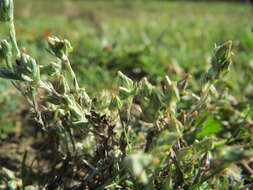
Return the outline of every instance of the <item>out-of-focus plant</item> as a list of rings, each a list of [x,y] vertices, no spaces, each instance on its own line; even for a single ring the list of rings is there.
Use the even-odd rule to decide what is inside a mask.
[[[233,180],[233,175],[228,174],[229,167],[242,160],[250,158],[253,154],[245,148],[231,145],[226,141],[216,138],[213,134],[220,132],[221,128],[217,127],[212,131],[212,126],[219,125],[214,118],[209,120],[204,114],[208,112],[209,116],[213,117],[210,108],[224,97],[215,88],[216,82],[221,80],[229,70],[233,57],[231,40],[215,48],[210,69],[203,76],[203,83],[200,89],[200,94],[194,94],[188,87],[188,83],[191,77],[187,76],[179,81],[172,81],[167,75],[161,83],[153,86],[145,77],[139,82],[135,82],[122,73],[118,71],[118,87],[113,93],[103,92],[93,98],[88,95],[85,89],[79,85],[68,56],[72,49],[70,42],[65,39],[60,39],[54,36],[48,38],[48,50],[55,58],[55,62],[39,65],[33,57],[19,50],[16,39],[13,18],[13,0],[0,0],[0,20],[8,25],[9,31],[9,39],[0,39],[0,55],[5,64],[0,66],[0,77],[9,80],[26,99],[30,103],[33,119],[44,135],[45,143],[50,145],[51,155],[54,159],[48,167],[50,171],[45,181],[39,181],[39,185],[47,189],[63,188],[68,189],[172,189],[222,189],[225,180],[228,185],[244,186],[240,181]],[[14,181],[8,177],[5,169],[0,179],[6,182],[8,188],[15,188]],[[25,175],[22,176],[23,187],[27,186]],[[23,163],[23,175],[26,170]],[[232,178],[233,183],[229,184]]]

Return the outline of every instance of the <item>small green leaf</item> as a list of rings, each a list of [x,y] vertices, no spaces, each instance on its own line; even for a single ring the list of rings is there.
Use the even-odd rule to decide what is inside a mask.
[[[219,121],[212,117],[210,117],[203,123],[203,127],[198,130],[196,136],[198,137],[211,136],[215,134],[221,130],[221,123]]]

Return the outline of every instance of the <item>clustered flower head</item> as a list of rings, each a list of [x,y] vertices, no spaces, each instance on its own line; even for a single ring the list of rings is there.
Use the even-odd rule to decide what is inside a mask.
[[[211,60],[211,67],[207,72],[205,77],[206,81],[213,82],[218,79],[224,76],[228,73],[230,65],[231,65],[233,56],[234,56],[233,52],[231,51],[232,45],[232,41],[230,40],[219,46],[216,46],[215,49],[214,54]]]

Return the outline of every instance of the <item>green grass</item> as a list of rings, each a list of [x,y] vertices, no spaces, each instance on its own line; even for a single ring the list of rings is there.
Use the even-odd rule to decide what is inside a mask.
[[[139,2],[134,3],[110,2],[95,2],[97,3],[78,1],[75,3],[65,2],[59,3],[49,3],[46,1],[33,1],[25,4],[21,1],[16,5],[17,14],[16,21],[18,33],[18,37],[21,45],[27,47],[28,52],[35,54],[39,62],[44,56],[44,52],[40,49],[45,49],[45,42],[43,42],[43,36],[49,31],[54,34],[69,38],[73,43],[75,50],[71,57],[74,62],[74,69],[81,74],[77,76],[83,81],[83,85],[87,85],[91,87],[90,93],[97,89],[110,86],[117,70],[122,70],[137,76],[147,75],[155,81],[166,73],[173,74],[173,67],[171,70],[171,65],[177,65],[183,68],[185,72],[192,74],[198,78],[198,72],[207,67],[207,61],[210,56],[209,49],[213,47],[215,43],[221,43],[229,39],[233,40],[236,45],[235,51],[236,55],[236,62],[234,66],[236,71],[240,71],[246,77],[242,78],[236,77],[236,73],[231,73],[233,80],[227,81],[234,84],[234,80],[239,82],[238,85],[231,84],[232,88],[237,92],[246,89],[244,79],[251,80],[250,74],[248,69],[253,70],[249,63],[252,55],[253,39],[251,31],[251,22],[252,16],[250,6],[245,4],[229,3],[157,2],[149,2],[145,3]],[[103,51],[103,47],[109,45],[115,44],[115,48],[110,51]],[[30,43],[34,39],[36,43]],[[103,84],[98,81],[104,80]]]

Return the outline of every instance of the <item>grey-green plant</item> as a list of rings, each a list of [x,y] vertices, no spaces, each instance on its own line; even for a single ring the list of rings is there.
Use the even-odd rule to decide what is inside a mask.
[[[99,93],[93,98],[88,95],[85,88],[78,84],[77,78],[70,63],[69,54],[73,49],[69,41],[53,36],[48,38],[48,52],[55,58],[54,62],[39,64],[34,57],[21,50],[16,39],[13,15],[13,0],[0,0],[0,21],[8,27],[9,33],[8,38],[0,40],[0,56],[5,65],[0,66],[0,77],[10,81],[29,103],[31,114],[36,127],[43,135],[45,142],[48,146],[52,162],[48,167],[49,172],[44,175],[44,179],[34,182],[42,188],[49,189],[198,189],[218,189],[235,186],[242,189],[245,185],[237,180],[230,166],[237,167],[236,163],[251,157],[252,153],[241,147],[232,145],[212,135],[220,131],[206,130],[203,126],[207,125],[208,118],[202,115],[210,111],[210,107],[222,99],[222,95],[215,87],[216,83],[224,78],[232,62],[233,54],[231,50],[233,41],[228,41],[220,46],[216,46],[211,61],[211,67],[203,76],[202,84],[199,88],[199,93],[194,93],[189,89],[188,84],[190,79],[189,75],[178,81],[171,80],[167,75],[160,84],[151,84],[146,77],[139,82],[134,80],[118,71],[118,88],[112,92],[106,91]],[[39,171],[28,170],[31,166],[26,165],[27,154],[24,155],[21,174],[23,190],[28,184],[26,175],[28,171],[40,177]],[[6,187],[10,189],[16,189],[15,178],[7,173],[5,169],[0,180],[6,181]],[[215,119],[208,121],[215,126]]]

